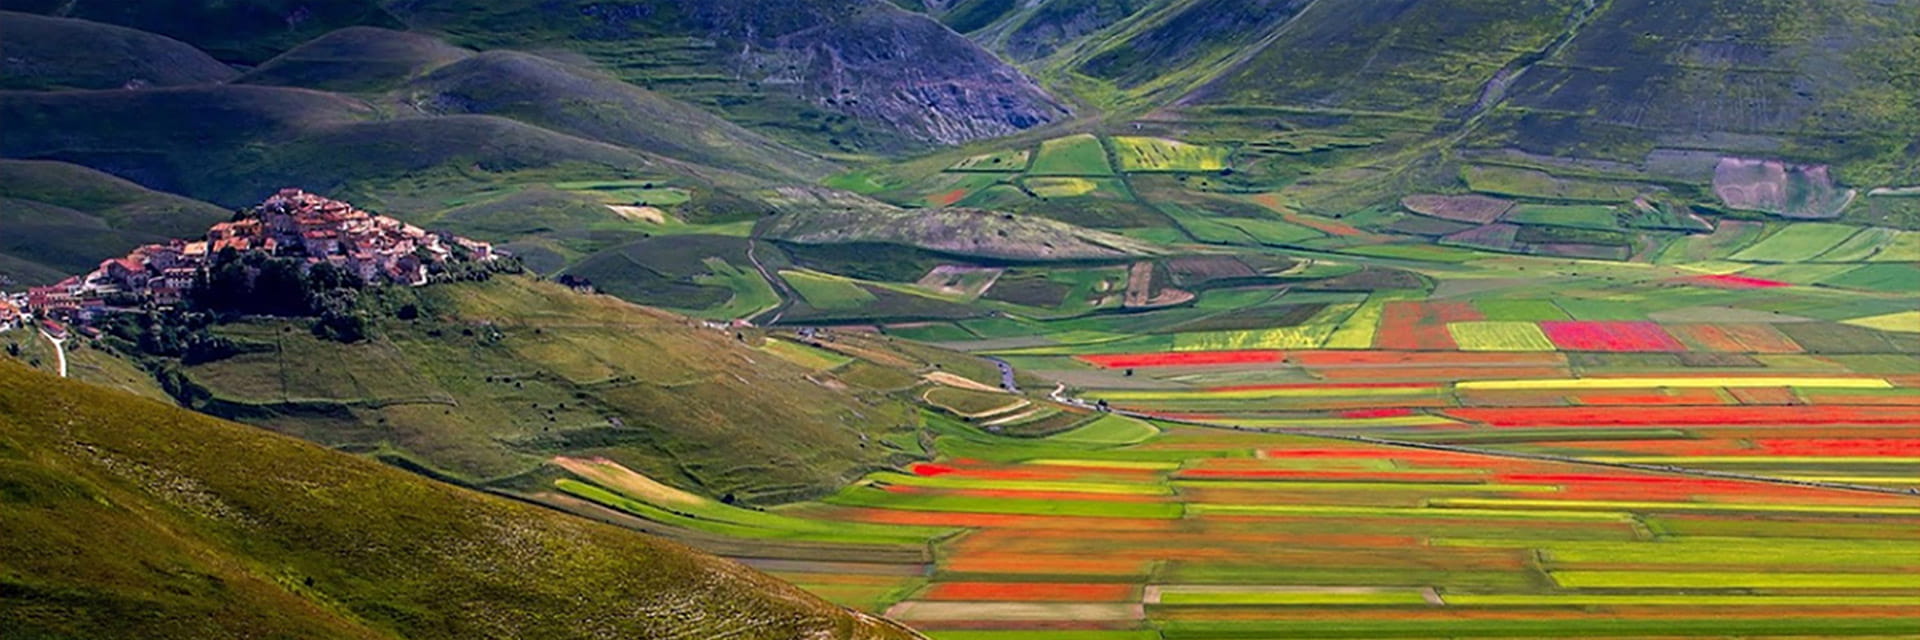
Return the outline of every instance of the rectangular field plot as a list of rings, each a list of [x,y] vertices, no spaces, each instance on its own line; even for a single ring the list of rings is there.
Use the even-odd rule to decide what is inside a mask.
[[[1676,340],[1657,324],[1648,322],[1589,321],[1554,321],[1540,323],[1540,327],[1555,346],[1562,350],[1573,351],[1668,352],[1686,351],[1686,347]]]
[[[1024,149],[1005,151],[973,156],[960,160],[946,170],[958,172],[1020,172],[1026,170],[1029,160],[1030,152]]]
[[[1731,259],[1739,261],[1780,263],[1807,262],[1835,248],[1860,231],[1860,227],[1828,223],[1808,223],[1803,222],[1778,227],[1776,231],[1733,255]]]
[[[1099,139],[1090,134],[1079,134],[1045,141],[1041,144],[1029,170],[1030,175],[1041,176],[1110,176],[1114,174],[1105,149]]]
[[[1447,324],[1450,335],[1459,348],[1466,351],[1554,351],[1556,346],[1537,325],[1531,322],[1463,322]]]
[[[1201,145],[1160,138],[1118,136],[1111,139],[1123,170],[1131,172],[1212,172],[1225,168],[1230,150],[1224,147]]]

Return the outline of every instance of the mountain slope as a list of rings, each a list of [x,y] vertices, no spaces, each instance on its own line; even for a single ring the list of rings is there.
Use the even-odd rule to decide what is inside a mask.
[[[372,193],[412,187],[422,176],[441,175],[425,182],[444,191],[469,192],[498,176],[516,171],[567,166],[577,177],[613,176],[652,166],[655,162],[627,150],[556,133],[504,118],[471,115],[382,120],[373,105],[340,95],[301,89],[238,85],[224,85],[135,91],[0,92],[0,118],[13,124],[0,144],[0,156],[61,160],[93,167],[145,185],[229,206],[247,206],[282,185],[340,194],[347,185]]]
[[[260,63],[303,42],[340,28],[357,25],[396,28],[402,25],[376,0],[327,0],[319,2],[283,0],[244,0],[213,2],[202,0],[153,0],[138,2],[115,0],[7,0],[8,10],[55,15],[123,26],[163,35],[194,45],[220,61],[251,65]]]
[[[651,0],[576,8],[531,0],[479,3],[468,0],[430,0],[406,3],[400,13],[413,27],[450,33],[458,43],[483,48],[562,47],[578,51],[631,82],[716,109],[733,120],[815,148],[896,151],[1004,135],[1064,118],[1068,111],[1017,70],[926,16],[906,12],[883,0],[813,0],[797,2]]]
[[[505,116],[561,132],[709,166],[723,167],[765,177],[816,180],[838,170],[832,163],[779,144],[708,113],[597,72],[528,54],[508,51],[490,51],[437,69],[402,90],[404,101],[435,114],[484,114]]]
[[[475,637],[816,638],[880,639],[917,637],[895,625],[840,609],[745,567],[648,536],[438,484],[407,473],[300,442],[0,362],[0,553],[10,559],[0,574],[0,623],[17,638],[102,637],[471,638]]]
[[[390,89],[420,74],[470,56],[473,52],[449,45],[429,35],[371,27],[356,26],[338,30],[302,44],[257,66],[237,81],[252,84],[300,87],[330,91],[365,92]]]
[[[108,89],[129,86],[168,86],[222,82],[239,73],[189,45],[158,35],[99,23],[0,10],[0,89]]]
[[[1605,2],[1566,47],[1514,81],[1509,98],[1486,124],[1494,140],[1538,153],[1598,156],[1633,161],[1643,160],[1648,147],[1703,148],[1835,163],[1854,184],[1913,179],[1917,168],[1912,140],[1920,133],[1920,78],[1911,71],[1920,61],[1920,14],[1909,4],[1825,0],[1713,1],[1674,3],[1641,0]]]
[[[0,160],[0,223],[7,231],[0,234],[0,274],[24,283],[42,284],[92,269],[101,259],[121,255],[139,244],[204,233],[208,225],[226,219],[231,212],[214,205],[148,189],[105,173],[70,164],[44,161]]]
[[[485,281],[381,292],[379,306],[394,310],[369,340],[346,345],[315,338],[298,323],[266,320],[224,325],[215,331],[241,346],[230,358],[176,366],[170,374],[194,408],[357,451],[387,451],[468,482],[513,484],[525,474],[539,475],[552,455],[608,457],[684,488],[756,502],[774,502],[825,493],[865,470],[905,459],[900,451],[877,442],[915,422],[910,406],[888,396],[863,394],[736,338],[734,332],[703,329],[687,318],[522,277],[501,276]]]

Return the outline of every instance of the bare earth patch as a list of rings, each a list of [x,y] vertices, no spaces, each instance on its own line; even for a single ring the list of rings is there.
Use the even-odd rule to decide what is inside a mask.
[[[608,209],[625,219],[633,221],[657,224],[666,224],[667,214],[661,209],[650,206],[606,205]]]
[[[1483,195],[1473,194],[1469,195],[1413,195],[1402,199],[1402,207],[1416,214],[1447,220],[1485,224],[1497,220],[1513,206],[1512,201]]]

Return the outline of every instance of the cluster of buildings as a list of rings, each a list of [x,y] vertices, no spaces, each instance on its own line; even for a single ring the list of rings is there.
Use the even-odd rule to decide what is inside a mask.
[[[359,276],[365,282],[416,286],[427,283],[429,266],[453,259],[457,248],[465,259],[486,262],[497,256],[490,244],[448,234],[431,232],[390,217],[371,214],[345,203],[294,189],[282,189],[242,218],[213,225],[204,240],[142,245],[123,257],[104,260],[95,270],[9,298],[0,295],[0,328],[21,324],[33,317],[86,321],[116,305],[133,303],[167,306],[182,302],[201,275],[229,248],[239,253],[258,252],[277,257],[301,259],[308,269],[323,262]]]

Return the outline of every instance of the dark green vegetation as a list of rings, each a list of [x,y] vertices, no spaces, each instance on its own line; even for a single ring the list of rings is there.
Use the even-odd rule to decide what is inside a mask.
[[[220,207],[147,188],[109,174],[70,164],[45,161],[0,160],[0,224],[6,228],[0,235],[0,274],[22,284],[44,284],[93,269],[101,259],[119,256],[141,244],[202,235],[208,225],[224,220],[232,214]]]
[[[141,31],[92,22],[0,10],[0,42],[5,42],[7,54],[0,66],[0,89],[110,89],[214,83],[236,77],[236,71],[187,44]]]
[[[11,638],[135,637],[464,638],[505,634],[514,637],[783,638],[911,638],[915,635],[892,624],[835,607],[754,570],[645,535],[437,483],[384,465],[116,392],[34,373],[10,361],[0,363],[0,551],[9,559],[0,573],[0,624]]]

